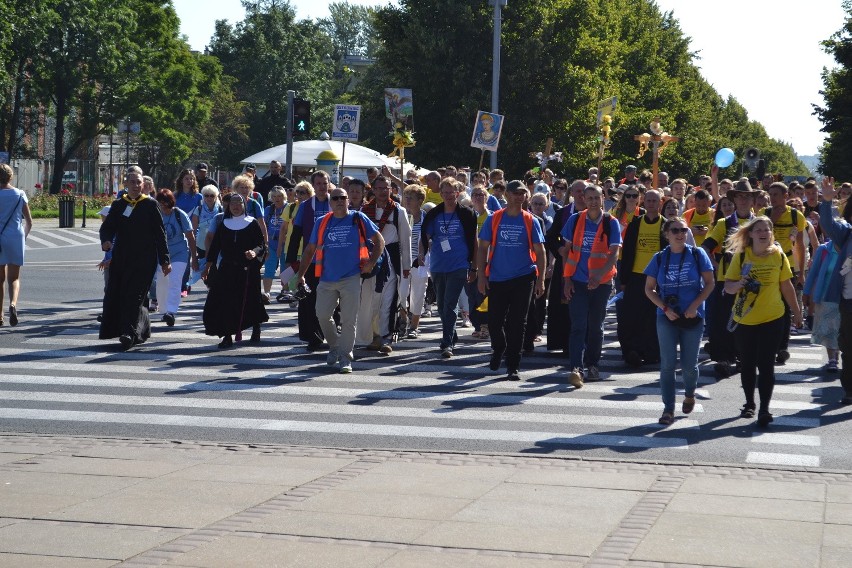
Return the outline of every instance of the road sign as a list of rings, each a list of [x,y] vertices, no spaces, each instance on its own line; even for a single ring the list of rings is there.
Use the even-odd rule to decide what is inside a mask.
[[[358,142],[361,111],[361,105],[350,105],[336,104],[334,112],[334,122],[332,130],[332,140],[354,142]]]
[[[600,127],[602,124],[604,114],[605,115],[612,115],[616,109],[617,103],[617,96],[613,96],[598,103],[597,112],[597,127]]]
[[[126,134],[128,133],[135,134],[139,134],[141,131],[140,122],[128,122],[123,120],[119,120],[117,125],[117,129],[118,133]]]

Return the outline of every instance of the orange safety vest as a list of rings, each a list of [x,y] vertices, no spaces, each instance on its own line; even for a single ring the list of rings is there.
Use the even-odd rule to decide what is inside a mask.
[[[322,270],[324,251],[323,243],[326,229],[333,213],[329,212],[322,217],[318,228],[316,249],[314,263],[315,261],[315,269],[314,273],[316,278],[320,278],[322,274]],[[359,264],[363,265],[365,261],[369,260],[369,251],[366,244],[366,238],[365,233],[356,212],[356,216],[353,220],[353,224],[357,223],[359,226]]]
[[[609,222],[610,215],[602,212],[603,217],[597,228],[588,261],[589,276],[601,274],[600,283],[608,282],[615,276],[617,271],[614,265],[604,274],[603,270],[609,257],[609,239],[604,236],[605,223]],[[580,212],[575,227],[569,253],[563,271],[563,278],[570,278],[576,271],[577,265],[580,261],[585,230],[586,217],[587,211]]]
[[[491,241],[488,259],[488,263],[485,268],[485,275],[490,277],[490,268],[492,259],[497,242],[497,236],[500,222],[506,210],[501,209],[491,215]],[[535,265],[537,258],[533,248],[532,233],[533,229],[532,224],[534,221],[532,214],[522,209],[522,217],[527,230],[530,250],[530,259]],[[538,268],[536,265],[536,274],[538,277]]]

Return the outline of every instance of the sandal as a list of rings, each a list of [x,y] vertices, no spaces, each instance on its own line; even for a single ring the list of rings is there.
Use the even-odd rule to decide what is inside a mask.
[[[660,418],[659,417],[658,423],[662,425],[669,425],[673,424],[674,420],[673,413],[669,412],[664,412]]]
[[[745,404],[741,410],[740,417],[743,418],[754,418],[755,414],[755,406],[753,405]]]
[[[695,406],[695,397],[693,396],[691,397],[685,397],[682,404],[682,410],[683,414],[690,414],[693,410]]]

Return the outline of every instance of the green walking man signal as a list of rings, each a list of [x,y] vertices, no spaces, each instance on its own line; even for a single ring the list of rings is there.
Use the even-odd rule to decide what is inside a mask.
[[[298,98],[294,99],[293,118],[293,124],[292,126],[294,134],[299,134],[308,135],[310,130],[310,101]]]

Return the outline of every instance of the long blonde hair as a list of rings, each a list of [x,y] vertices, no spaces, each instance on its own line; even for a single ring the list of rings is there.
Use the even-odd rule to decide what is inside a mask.
[[[769,217],[760,215],[762,216],[756,216],[751,219],[745,224],[739,227],[738,230],[728,237],[725,243],[725,249],[733,254],[737,254],[743,252],[749,247],[753,246],[751,233],[757,223],[765,223],[772,232],[773,230],[773,223]],[[773,254],[777,252],[782,252],[780,247],[774,241],[767,249],[767,254]]]

